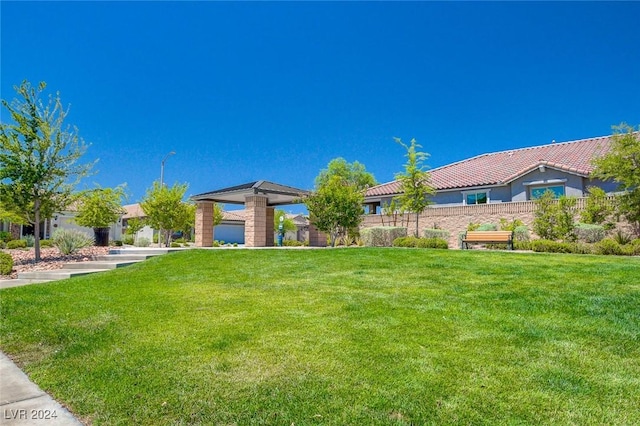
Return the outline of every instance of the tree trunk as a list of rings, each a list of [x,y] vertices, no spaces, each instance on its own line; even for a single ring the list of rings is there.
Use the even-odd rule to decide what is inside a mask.
[[[40,214],[41,202],[39,198],[34,199],[34,252],[35,262],[39,262],[41,260],[40,239]]]
[[[419,215],[420,214],[416,213],[416,228],[415,235],[418,239],[419,237]]]

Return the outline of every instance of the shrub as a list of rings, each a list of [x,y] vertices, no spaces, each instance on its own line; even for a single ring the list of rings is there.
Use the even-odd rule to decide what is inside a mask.
[[[6,242],[5,242],[1,240],[0,241],[0,249],[5,249],[6,247]]]
[[[613,238],[619,245],[624,245],[628,244],[632,242],[632,237],[623,231],[619,230],[618,229],[614,235],[613,234]]]
[[[488,224],[482,224],[478,226],[477,231],[497,231],[497,226],[494,224],[486,223]]]
[[[597,254],[608,255],[622,255],[623,251],[622,246],[615,240],[611,238],[606,238],[595,244],[595,249]]]
[[[134,243],[134,236],[132,235],[124,235],[122,241],[123,244],[129,245],[133,245]]]
[[[605,229],[602,225],[581,223],[576,223],[574,228],[577,239],[584,242],[591,243],[595,243],[602,240],[605,236]]]
[[[534,252],[564,253],[572,253],[572,246],[570,243],[560,242],[550,240],[542,239],[531,241],[531,247]]]
[[[518,226],[513,229],[514,235],[513,237],[515,242],[516,241],[524,242],[530,240],[530,236],[529,231],[527,226],[523,225]]]
[[[94,238],[81,231],[73,229],[58,229],[53,235],[53,245],[58,248],[61,254],[66,255],[73,254],[83,248],[91,246],[94,244]]]
[[[418,247],[423,248],[444,249],[448,249],[448,244],[447,240],[440,238],[424,238],[418,240]]]
[[[186,243],[186,239],[183,237],[181,237],[174,240],[177,243],[183,244]]]
[[[499,222],[500,224],[500,230],[507,231],[514,231],[519,227],[524,226],[524,223],[519,219],[515,218],[510,222],[506,219],[505,218],[501,218]]]
[[[0,231],[0,241],[5,242],[5,243],[13,239],[12,235],[10,232],[6,231]]]
[[[360,232],[363,243],[365,246],[384,247],[391,247],[395,238],[406,236],[407,234],[407,229],[403,227],[373,227],[369,228],[365,228]]]
[[[424,237],[428,239],[431,238],[438,238],[442,239],[447,240],[450,238],[450,232],[446,230],[442,229],[425,229],[424,232]]]
[[[514,250],[532,250],[532,245],[531,241],[520,241],[516,240],[513,242]]]
[[[12,241],[8,241],[6,245],[7,249],[27,248],[27,242],[24,240],[10,240]]]
[[[216,239],[214,242],[213,240],[212,247],[219,247],[220,245],[218,241]]]
[[[170,247],[173,248],[177,248],[182,247],[182,244],[181,244],[177,242],[171,242]]]
[[[26,243],[27,247],[34,247],[35,245],[35,237],[32,235],[26,235],[21,239],[24,240]]]
[[[121,240],[114,240],[113,243],[115,246],[119,247],[123,246],[123,241]]]
[[[49,239],[43,239],[45,240],[41,240],[40,243],[41,248],[53,247],[53,241]]]
[[[394,240],[392,245],[395,247],[417,247],[418,245],[419,238],[418,238],[414,236],[402,236],[404,237],[399,237]]]
[[[149,239],[145,237],[138,237],[134,244],[137,247],[148,247],[151,243]]]
[[[295,240],[284,240],[283,242],[283,246],[303,246],[304,244],[305,243]],[[237,247],[237,242],[236,245]]]
[[[13,269],[13,260],[11,255],[7,253],[3,252],[0,252],[0,275],[10,275]]]
[[[636,239],[631,242],[631,243],[627,244],[633,248],[633,254],[636,255],[640,255],[640,239]]]

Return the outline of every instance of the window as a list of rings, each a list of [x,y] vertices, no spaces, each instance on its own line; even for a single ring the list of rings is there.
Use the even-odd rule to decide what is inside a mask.
[[[530,193],[531,199],[537,199],[541,197],[546,191],[550,191],[554,193],[554,198],[558,198],[561,196],[565,195],[565,189],[564,185],[555,185],[553,186],[546,186],[534,187],[530,188]]]
[[[489,191],[479,191],[477,192],[463,192],[464,198],[464,204],[468,205],[483,204],[488,203],[489,197]]]

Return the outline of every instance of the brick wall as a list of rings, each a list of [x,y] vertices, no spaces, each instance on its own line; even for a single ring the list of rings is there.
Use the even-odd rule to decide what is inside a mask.
[[[520,202],[496,203],[473,205],[466,205],[446,207],[429,207],[419,216],[419,235],[423,236],[424,229],[431,228],[444,229],[450,231],[449,248],[458,248],[458,233],[466,231],[469,223],[477,223],[481,224],[492,223],[498,225],[502,217],[510,222],[518,218],[529,228],[530,234],[534,237],[533,230],[534,210],[536,205],[534,201],[522,201]],[[394,225],[388,216],[379,215],[364,215],[360,228],[385,225],[389,226]],[[415,214],[404,214],[404,224],[398,220],[397,226],[404,226],[408,228],[408,235],[414,235],[416,227]],[[626,222],[620,222],[617,227],[631,234],[631,227]],[[578,198],[576,205],[578,211],[583,209],[587,198]],[[580,217],[576,214],[576,220]]]

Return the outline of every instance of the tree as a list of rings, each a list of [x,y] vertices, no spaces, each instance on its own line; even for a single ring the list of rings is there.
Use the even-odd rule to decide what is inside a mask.
[[[108,228],[117,221],[126,212],[122,206],[122,202],[126,195],[124,184],[114,188],[102,188],[98,187],[93,189],[84,191],[79,195],[78,200],[77,214],[73,220],[79,225],[93,228],[96,235],[96,245],[105,245],[109,242],[107,233],[107,241],[102,242],[98,236],[99,228]]]
[[[615,206],[607,197],[606,192],[601,188],[595,186],[591,186],[587,188],[588,196],[586,200],[585,207],[580,213],[580,221],[586,224],[592,224],[603,225],[607,229],[611,229],[614,225],[610,221],[611,216],[615,213]]]
[[[556,240],[561,239],[565,241],[575,241],[575,228],[574,219],[576,212],[576,199],[573,197],[560,196],[556,201],[553,191],[547,190],[536,201],[536,205],[533,224],[534,232],[541,238],[551,240]]]
[[[416,225],[415,236],[419,237],[419,216],[431,202],[429,197],[435,194],[435,190],[430,183],[430,175],[424,168],[423,162],[428,158],[428,153],[417,151],[417,148],[422,148],[413,138],[409,145],[403,143],[399,137],[393,139],[407,150],[406,156],[407,162],[404,167],[404,173],[399,173],[394,177],[400,182],[401,194],[396,197],[399,204],[402,210],[412,212],[416,214]]]
[[[142,209],[147,217],[147,223],[154,228],[163,230],[163,235],[159,237],[159,243],[167,245],[169,236],[176,230],[186,231],[192,227],[195,221],[195,205],[182,201],[187,189],[187,184],[176,184],[170,188],[164,185],[161,186],[159,182],[154,182],[152,188],[149,189],[140,203]]]
[[[283,233],[289,232],[293,232],[297,231],[297,227],[292,219],[286,217],[286,212],[282,210],[276,209],[274,213],[274,229],[278,231],[280,223],[280,218],[283,217]]]
[[[362,219],[364,197],[363,191],[352,185],[339,176],[332,176],[310,195],[303,200],[309,211],[311,222],[321,231],[327,233],[330,237],[332,246],[334,246],[338,237],[349,230],[358,227]]]
[[[609,181],[612,180],[618,183],[619,189],[625,192],[619,198],[619,210],[634,227],[637,235],[640,235],[640,125],[637,131],[631,126],[623,123],[613,127],[612,143],[610,151],[602,157],[594,159],[594,177]]]
[[[377,184],[373,174],[366,171],[365,166],[357,161],[349,163],[343,158],[339,157],[330,161],[326,169],[323,169],[315,179],[315,183],[316,189],[326,185],[332,177],[337,176],[349,184],[360,190],[364,190]]]
[[[49,96],[49,102],[45,106],[39,97],[47,86],[43,81],[35,88],[26,80],[19,86],[13,86],[22,99],[10,103],[3,99],[2,104],[9,112],[13,123],[0,123],[0,203],[12,206],[12,210],[26,221],[34,225],[35,249],[35,262],[40,261],[40,221],[51,217],[55,212],[68,207],[74,188],[80,179],[88,175],[94,163],[78,164],[78,160],[85,153],[87,146],[79,136],[76,128],[63,127],[69,110],[63,108],[58,93],[55,98]]]

